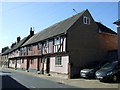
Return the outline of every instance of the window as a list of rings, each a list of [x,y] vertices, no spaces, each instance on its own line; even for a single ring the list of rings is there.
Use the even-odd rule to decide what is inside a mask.
[[[60,37],[55,38],[55,42],[54,40],[55,44],[55,45],[59,45],[60,43]]]
[[[100,34],[102,32],[100,28],[99,31]]]
[[[31,64],[34,64],[34,59],[31,59]]]
[[[86,24],[90,24],[90,18],[85,16],[83,18],[83,23]]]
[[[22,63],[24,63],[24,59],[22,59]]]
[[[28,50],[31,51],[32,51],[32,45],[30,46],[28,46]]]
[[[38,45],[38,50],[40,50],[42,46],[41,42],[40,44],[39,42],[38,44],[37,47]]]
[[[49,42],[50,41],[46,40],[43,45],[43,54],[45,54],[49,53]]]
[[[61,56],[56,56],[55,61],[55,66],[62,66],[62,60]]]
[[[27,51],[27,47],[24,47],[23,51],[24,50],[25,53]]]
[[[21,64],[21,60],[17,60],[17,63],[20,64]]]
[[[45,47],[48,47],[49,45],[49,43],[48,39],[45,43]]]
[[[13,59],[12,62],[13,65],[15,63]]]

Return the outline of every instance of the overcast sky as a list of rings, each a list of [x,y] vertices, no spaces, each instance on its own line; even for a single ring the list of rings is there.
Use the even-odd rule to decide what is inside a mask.
[[[0,12],[2,9],[2,16],[0,16],[0,19],[2,19],[2,24],[0,21],[0,49],[6,46],[9,46],[16,41],[16,39],[19,35],[22,39],[23,38],[29,34],[29,29],[31,26],[34,27],[35,33],[40,31],[60,21],[70,17],[77,13],[75,13],[73,10],[74,8],[78,13],[86,9],[88,9],[90,12],[95,21],[101,22],[103,24],[115,31],[116,31],[116,26],[112,23],[118,19],[118,2],[3,2],[1,3],[0,4]]]

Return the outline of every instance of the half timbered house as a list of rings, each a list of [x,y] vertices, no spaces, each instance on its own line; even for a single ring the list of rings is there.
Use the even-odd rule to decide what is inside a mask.
[[[60,74],[65,76],[71,78],[77,75],[79,75],[79,71],[82,69],[93,65],[94,64],[90,62],[98,61],[99,62],[105,60],[107,60],[106,55],[107,57],[107,51],[117,49],[117,37],[116,33],[103,25],[101,23],[95,22],[88,10],[86,10],[73,16],[69,18],[55,24],[37,33],[23,44],[20,49],[20,53],[19,57],[21,61],[20,62],[20,66],[17,66],[17,68],[20,68],[24,70],[36,72],[41,73],[47,73],[53,75],[58,75]]]
[[[61,77],[71,78],[77,76],[75,75],[79,75],[79,71],[84,68],[86,68],[94,65],[93,61],[94,62],[99,62],[103,61],[110,60],[110,58],[108,58],[108,51],[115,50],[117,50],[118,46],[117,45],[117,34],[113,31],[102,24],[94,21],[94,20],[88,10],[84,10],[84,11],[64,20],[53,25],[35,34],[34,33],[31,28],[30,33],[30,35],[20,40],[20,38],[17,39],[18,41],[14,46],[3,54],[2,53],[2,57],[7,56],[8,64],[9,67],[12,68],[24,70],[41,73],[43,74],[54,75],[64,75]]]

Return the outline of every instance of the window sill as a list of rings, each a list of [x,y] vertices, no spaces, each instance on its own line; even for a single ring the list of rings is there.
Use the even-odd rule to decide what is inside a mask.
[[[61,65],[55,65],[55,67],[64,67]]]

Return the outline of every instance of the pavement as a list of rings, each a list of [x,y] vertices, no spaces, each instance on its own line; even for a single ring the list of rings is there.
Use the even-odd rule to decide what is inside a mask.
[[[111,90],[115,89],[116,90],[120,90],[120,82],[119,84],[117,83],[105,83],[98,81],[100,80],[90,79],[92,80],[79,78],[75,79],[65,79],[57,77],[45,75],[39,74],[32,72],[28,72],[19,70],[9,69],[11,68],[6,68],[4,69],[11,70],[17,72],[24,73],[30,75],[31,75],[42,78],[48,80],[49,80],[63,84],[74,86],[80,88],[78,87],[82,88],[86,88],[97,89],[95,88],[100,89],[101,89],[101,88],[106,90],[109,89],[110,90],[111,88]]]

